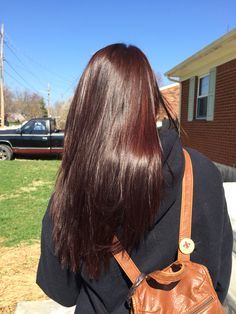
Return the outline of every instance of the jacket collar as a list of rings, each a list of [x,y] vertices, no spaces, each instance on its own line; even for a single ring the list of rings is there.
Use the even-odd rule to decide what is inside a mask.
[[[170,208],[177,198],[180,191],[183,176],[184,168],[184,157],[182,147],[180,141],[179,136],[176,130],[172,129],[173,130],[160,130],[159,135],[161,143],[162,151],[163,177],[163,181],[161,197],[161,204],[157,214],[156,222],[158,222],[166,213]]]

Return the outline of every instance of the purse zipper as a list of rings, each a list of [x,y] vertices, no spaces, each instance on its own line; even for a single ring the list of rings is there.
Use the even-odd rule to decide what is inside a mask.
[[[196,314],[200,312],[201,311],[211,303],[213,302],[214,298],[211,296],[193,310],[189,313],[192,314]]]

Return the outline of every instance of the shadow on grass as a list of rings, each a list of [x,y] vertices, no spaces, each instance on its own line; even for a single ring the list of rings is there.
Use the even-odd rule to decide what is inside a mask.
[[[62,155],[46,155],[48,156],[38,154],[32,155],[25,155],[21,154],[23,155],[16,155],[14,159],[17,160],[60,160],[62,159]]]

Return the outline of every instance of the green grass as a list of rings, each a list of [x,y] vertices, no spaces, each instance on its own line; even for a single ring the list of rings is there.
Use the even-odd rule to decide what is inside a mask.
[[[57,172],[61,161],[55,160],[15,160],[13,161],[0,161],[0,234],[1,246],[14,246],[22,242],[30,243],[40,239],[41,221],[49,199],[53,190]]]

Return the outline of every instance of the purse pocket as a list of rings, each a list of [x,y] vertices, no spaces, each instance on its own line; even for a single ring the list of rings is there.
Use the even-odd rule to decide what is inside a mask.
[[[200,313],[210,305],[214,300],[215,299],[211,296],[206,299],[200,304],[194,308],[189,311],[189,314],[196,314]]]

